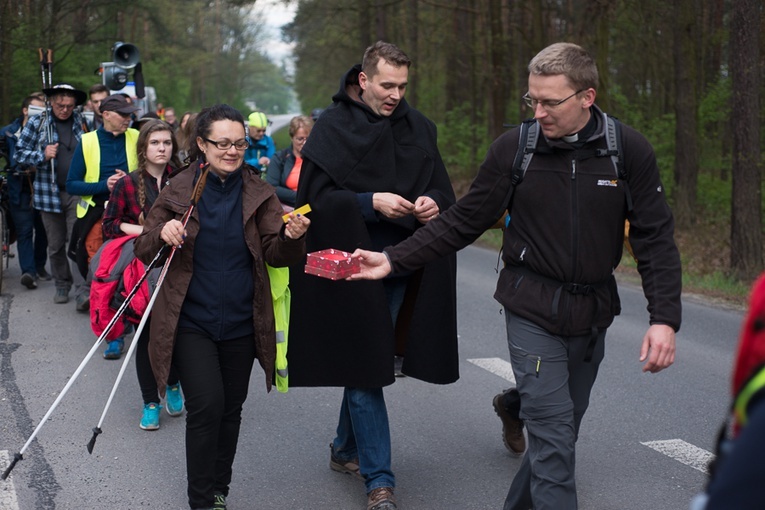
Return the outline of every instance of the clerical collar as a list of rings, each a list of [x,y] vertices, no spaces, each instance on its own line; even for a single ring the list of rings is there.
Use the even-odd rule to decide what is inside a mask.
[[[562,140],[570,144],[584,144],[595,131],[597,127],[596,117],[593,111],[591,110],[591,114],[587,123],[579,132],[563,136]]]

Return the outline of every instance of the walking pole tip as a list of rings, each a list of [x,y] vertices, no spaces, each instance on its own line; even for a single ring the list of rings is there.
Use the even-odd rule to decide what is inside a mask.
[[[102,429],[98,427],[94,427],[93,430],[93,435],[90,441],[88,442],[87,447],[89,454],[92,454],[93,449],[98,435],[102,433]]]
[[[19,460],[23,460],[23,455],[20,453],[16,453],[13,460],[8,467],[3,473],[0,477],[2,480],[6,480],[15,466],[16,464]]]

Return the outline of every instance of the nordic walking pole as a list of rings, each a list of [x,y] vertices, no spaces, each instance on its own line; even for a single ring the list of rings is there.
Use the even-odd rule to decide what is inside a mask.
[[[52,80],[53,55],[53,50],[51,49],[47,49],[47,63],[48,83],[49,87],[53,87]]]
[[[42,48],[38,48],[38,52],[40,61],[42,84],[42,89],[44,90],[52,87],[52,50],[48,49],[44,52]],[[46,127],[47,144],[52,144],[53,136],[53,132],[52,119],[49,118],[52,113],[52,109],[49,97],[45,95],[45,103],[46,107],[44,116],[42,120]],[[56,181],[55,170],[55,159],[51,158],[50,163],[52,182]]]
[[[14,458],[9,466],[0,477],[5,481],[19,460],[23,460],[23,454],[29,446],[70,388],[114,325],[124,312],[141,285],[146,279],[151,271],[164,254],[166,248],[163,247],[148,266],[146,271],[134,288],[131,291],[104,330],[85,357],[35,429],[19,452],[14,455]]]
[[[102,433],[101,427],[114,396],[139,340],[157,296],[164,276],[166,267],[168,267],[172,257],[172,252],[161,274],[160,278],[153,294],[144,312],[138,327],[135,332],[130,346],[124,359],[97,426],[93,430],[93,436],[86,446],[89,453],[91,455],[98,435]]]
[[[98,436],[102,433],[101,427],[104,421],[109,408],[126,369],[134,351],[154,303],[165,278],[171,262],[178,248],[174,245],[160,273],[155,289],[134,335],[130,346],[121,367],[106,403],[99,421],[96,427],[92,429],[93,433],[92,437],[85,447],[91,455]],[[197,203],[205,185],[207,174],[209,167],[206,165],[194,189],[192,196],[192,202],[181,220],[185,229],[185,227]]]

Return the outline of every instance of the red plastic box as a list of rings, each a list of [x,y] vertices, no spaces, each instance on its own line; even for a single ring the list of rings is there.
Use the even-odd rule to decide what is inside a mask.
[[[305,269],[305,273],[314,275],[332,280],[339,280],[344,279],[353,274],[360,272],[360,268],[358,259],[351,259],[351,254],[344,251],[333,249],[327,249],[308,254]]]

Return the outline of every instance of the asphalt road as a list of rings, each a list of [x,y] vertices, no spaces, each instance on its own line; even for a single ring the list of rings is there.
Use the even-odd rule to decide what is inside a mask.
[[[606,355],[578,441],[577,478],[581,510],[687,510],[690,499],[705,484],[704,466],[727,408],[730,371],[742,314],[686,299],[676,365],[659,374],[643,374],[637,358],[647,323],[645,301],[639,288],[621,285],[624,312],[608,332]],[[501,425],[490,404],[494,394],[511,385],[503,317],[493,296],[497,253],[470,247],[459,254],[460,381],[439,387],[404,377],[385,390],[393,437],[393,467],[397,477],[397,495],[401,510],[499,509],[520,461],[507,453],[500,440]],[[0,481],[0,506],[3,510],[54,509],[185,509],[184,419],[163,415],[159,432],[139,430],[141,402],[132,360],[118,391],[91,456],[85,448],[99,419],[121,362],[102,360],[100,347],[6,481]],[[266,393],[262,371],[256,367],[245,408],[229,503],[229,509],[364,509],[366,500],[362,483],[328,469],[329,450],[339,409],[341,388],[294,388],[286,394]],[[53,282],[43,282],[32,292],[20,286],[16,259],[6,272],[0,303],[0,470],[18,452],[95,341],[87,315],[75,313],[74,301],[64,305],[53,304]]]

